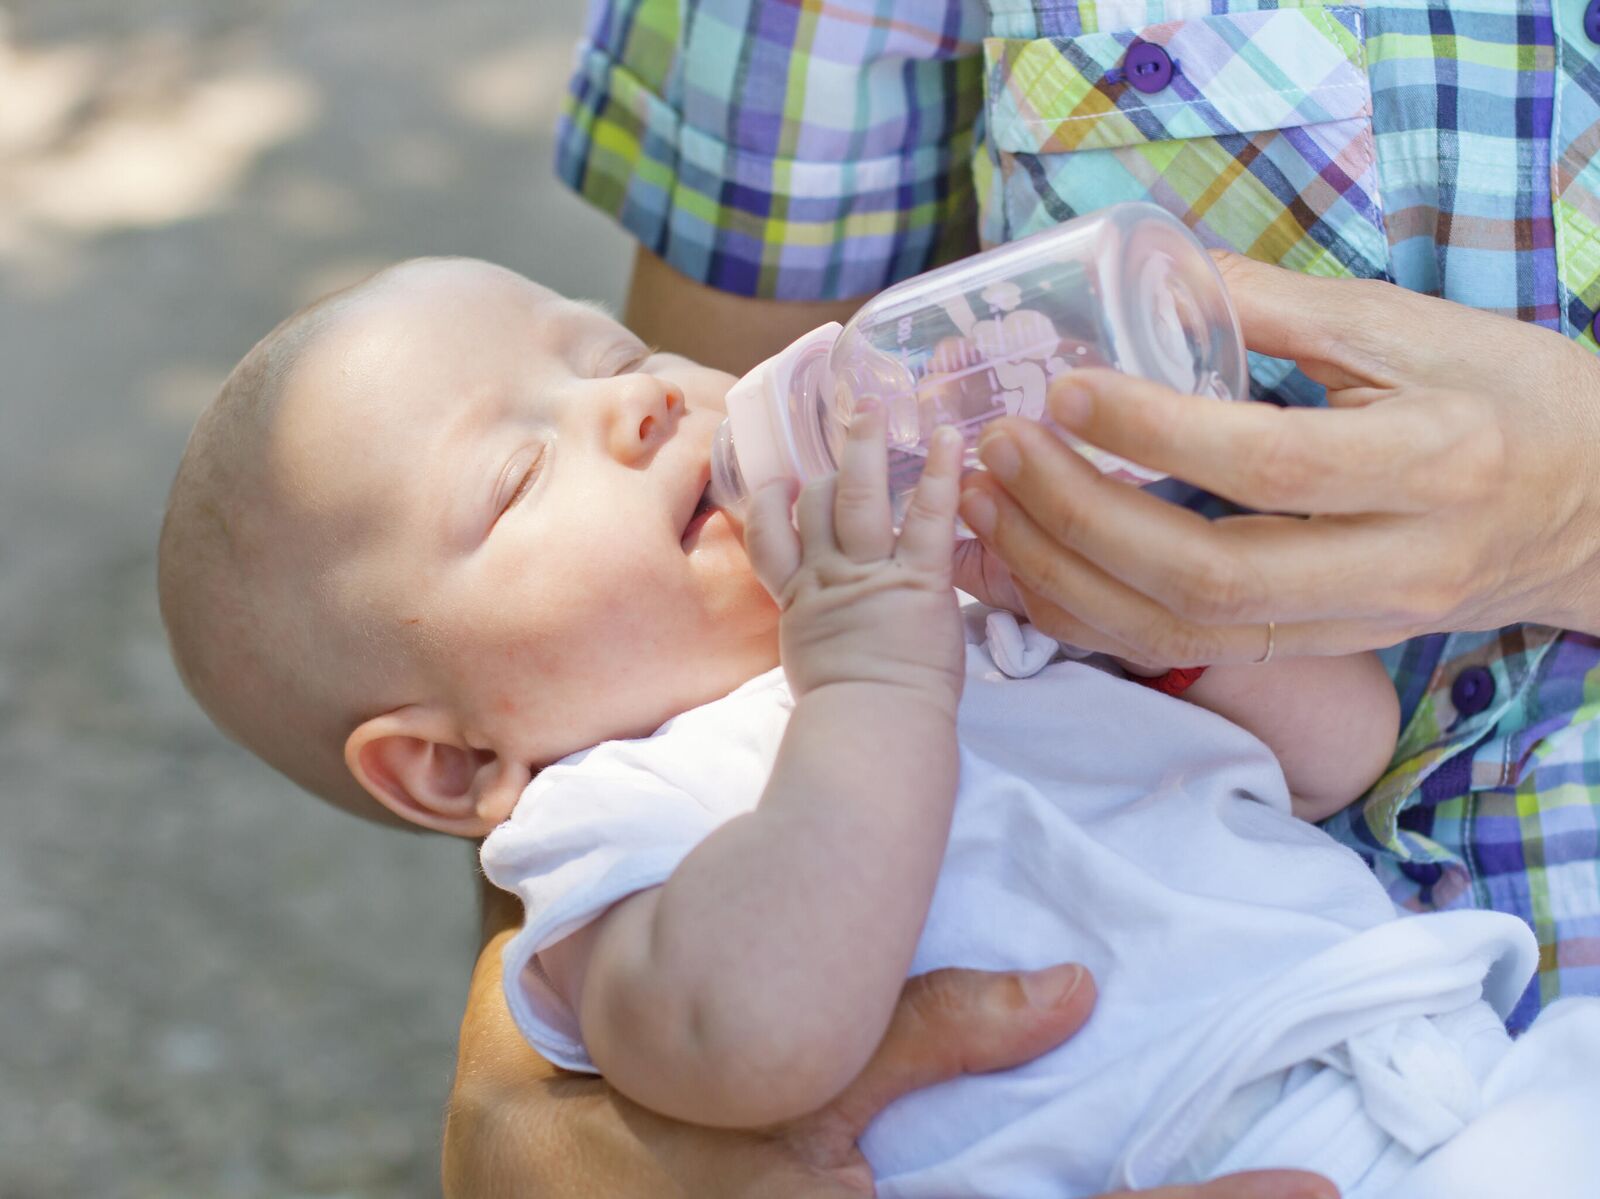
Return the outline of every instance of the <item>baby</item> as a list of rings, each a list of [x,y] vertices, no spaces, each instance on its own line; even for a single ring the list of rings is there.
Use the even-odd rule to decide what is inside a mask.
[[[838,478],[797,497],[773,487],[755,497],[748,529],[705,502],[710,446],[730,377],[649,349],[604,314],[485,263],[430,260],[403,265],[290,319],[250,353],[196,427],[175,483],[161,545],[161,606],[183,678],[219,726],[307,789],[354,812],[402,825],[479,838],[490,879],[525,899],[527,923],[507,950],[507,1000],[525,1036],[559,1065],[600,1072],[638,1101],[684,1120],[751,1127],[808,1112],[840,1092],[877,1045],[906,974],[947,966],[1031,968],[1082,960],[1100,982],[1101,1004],[1085,1032],[1024,1068],[926,1089],[889,1108],[863,1143],[883,1195],[1075,1196],[1272,1164],[1321,1170],[1353,1196],[1594,1196],[1600,1175],[1600,1004],[1558,1003],[1513,1047],[1499,1023],[1532,973],[1536,951],[1525,925],[1487,912],[1399,919],[1361,861],[1307,823],[1358,796],[1384,766],[1395,742],[1395,696],[1370,656],[1211,669],[1178,700],[1094,664],[1057,662],[1027,681],[1000,675],[950,587],[960,439],[939,438],[900,534],[890,529],[881,428],[869,417],[851,429]]]

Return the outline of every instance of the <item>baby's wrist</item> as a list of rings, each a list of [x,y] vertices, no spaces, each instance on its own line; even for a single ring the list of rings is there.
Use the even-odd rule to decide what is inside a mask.
[[[922,719],[954,728],[962,687],[931,669],[920,671],[886,669],[881,671],[857,671],[811,678],[801,685],[790,684],[797,700],[852,710],[860,721],[871,724],[890,719],[902,721]]]

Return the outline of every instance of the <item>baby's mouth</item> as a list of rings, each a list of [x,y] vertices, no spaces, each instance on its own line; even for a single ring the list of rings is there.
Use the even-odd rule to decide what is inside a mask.
[[[702,491],[696,506],[685,528],[681,541],[686,550],[691,549],[705,523],[717,509],[709,498],[709,482]]]

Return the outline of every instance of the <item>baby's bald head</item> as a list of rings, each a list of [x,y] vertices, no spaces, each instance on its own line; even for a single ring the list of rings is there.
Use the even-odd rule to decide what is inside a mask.
[[[196,426],[173,488],[160,551],[161,608],[184,681],[222,729],[311,792],[365,816],[384,812],[437,831],[481,837],[509,814],[535,768],[612,737],[644,735],[675,714],[723,694],[776,662],[776,608],[751,571],[734,521],[704,505],[714,435],[730,377],[647,347],[612,318],[491,263],[433,259],[405,263],[291,318],[249,353]]]
[[[180,673],[195,698],[220,728],[307,790],[360,816],[405,826],[363,792],[343,763],[343,742],[351,726],[396,691],[400,666],[392,631],[384,632],[371,596],[354,603],[339,582],[340,569],[361,550],[361,521],[327,503],[313,476],[317,447],[298,443],[294,409],[320,390],[314,375],[332,370],[352,315],[384,288],[390,271],[297,312],[255,346],[236,367],[191,434],[171,492],[158,550],[161,611]]]

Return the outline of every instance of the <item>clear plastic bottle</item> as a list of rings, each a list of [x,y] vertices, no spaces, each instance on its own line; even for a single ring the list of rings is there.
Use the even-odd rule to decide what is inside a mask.
[[[928,441],[939,425],[952,424],[965,436],[967,465],[978,467],[975,446],[983,424],[1008,413],[1045,421],[1045,395],[1051,378],[1079,366],[1112,367],[1200,397],[1243,398],[1247,384],[1246,358],[1237,320],[1214,262],[1184,225],[1155,205],[1125,202],[905,281],[869,301],[846,325],[830,324],[808,334],[746,375],[727,394],[728,415],[713,446],[711,500],[722,507],[739,507],[762,484],[785,476],[805,483],[834,471],[845,430],[857,410],[875,404],[887,410],[891,492],[897,522],[925,463]],[[1161,476],[1069,438],[1102,471],[1140,484]]]

